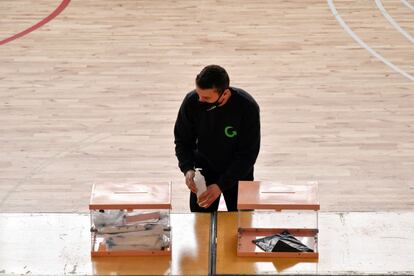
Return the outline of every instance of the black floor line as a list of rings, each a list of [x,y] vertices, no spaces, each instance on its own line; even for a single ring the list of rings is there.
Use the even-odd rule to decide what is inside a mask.
[[[216,275],[216,259],[217,231],[217,212],[212,212],[214,213],[211,213],[210,235],[209,256],[209,275],[212,276]]]

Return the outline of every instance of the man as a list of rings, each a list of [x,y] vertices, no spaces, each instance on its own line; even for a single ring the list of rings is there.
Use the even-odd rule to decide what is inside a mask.
[[[192,212],[208,212],[217,211],[221,194],[223,194],[228,211],[237,211],[238,180],[253,180],[253,168],[260,149],[260,124],[259,107],[253,97],[241,89],[229,86],[229,77],[225,69],[217,65],[208,65],[196,76],[196,89],[186,95],[181,105],[174,128],[175,142],[175,151],[178,159],[179,167],[184,174],[186,184],[191,191],[190,196],[190,208]],[[197,198],[196,189],[194,182],[195,168],[201,168],[207,184],[207,190]]]

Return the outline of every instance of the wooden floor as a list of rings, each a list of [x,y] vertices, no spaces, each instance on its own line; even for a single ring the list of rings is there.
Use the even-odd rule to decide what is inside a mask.
[[[414,82],[409,77],[414,77],[414,44],[387,20],[378,6],[378,1],[406,33],[414,37],[414,18],[413,1],[303,0],[281,1],[268,0],[216,1],[145,1],[73,0],[60,15],[40,29],[0,47],[0,212],[83,212],[87,210],[92,182],[133,181],[148,183],[155,181],[173,181],[173,207],[175,212],[188,212],[188,192],[178,169],[173,146],[173,126],[180,103],[186,93],[194,88],[194,76],[206,65],[214,63],[227,67],[233,85],[249,91],[261,105],[262,145],[256,168],[256,179],[291,182],[319,180],[321,207],[324,211],[401,210],[414,209]],[[60,4],[61,0],[0,0],[0,41],[35,24],[50,13]],[[362,47],[340,23],[340,18],[367,47]],[[369,48],[384,59],[374,56]]]

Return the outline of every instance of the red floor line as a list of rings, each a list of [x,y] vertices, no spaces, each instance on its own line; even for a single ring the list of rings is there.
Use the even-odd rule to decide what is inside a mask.
[[[71,0],[62,0],[61,4],[49,15],[34,25],[25,30],[5,39],[0,41],[0,46],[23,36],[39,28],[55,18],[57,16],[65,9]]]

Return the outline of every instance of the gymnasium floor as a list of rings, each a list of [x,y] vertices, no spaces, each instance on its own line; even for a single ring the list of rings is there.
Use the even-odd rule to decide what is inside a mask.
[[[93,0],[0,0],[0,147],[2,154],[0,161],[0,213],[66,213],[82,215],[87,212],[92,183],[132,181],[143,182],[173,181],[173,212],[179,214],[188,213],[188,193],[174,155],[173,127],[179,106],[185,94],[194,88],[194,77],[206,64],[219,64],[226,68],[231,78],[231,85],[245,89],[253,95],[261,107],[262,137],[261,151],[255,167],[255,179],[295,183],[311,180],[319,182],[320,202],[322,212],[386,212],[390,214],[406,212],[414,218],[414,79],[414,4],[412,0],[317,0],[203,1],[179,0],[173,1]]]

